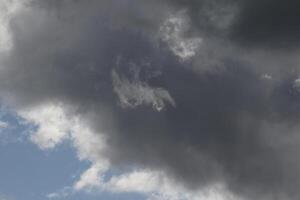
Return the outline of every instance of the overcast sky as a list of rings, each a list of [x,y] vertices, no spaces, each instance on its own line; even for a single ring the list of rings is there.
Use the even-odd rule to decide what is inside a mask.
[[[300,200],[300,134],[300,62],[299,58],[300,36],[300,2],[296,0],[88,0],[0,0],[0,200],[43,200],[78,199],[156,200]]]

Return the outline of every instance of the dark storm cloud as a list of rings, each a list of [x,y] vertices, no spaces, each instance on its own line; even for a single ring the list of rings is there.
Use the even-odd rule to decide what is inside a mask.
[[[299,36],[300,30],[299,26],[300,14],[300,2],[296,0],[285,1],[277,0],[255,0],[253,1],[249,0],[244,3],[241,7],[240,15],[236,21],[233,30],[233,39],[238,39],[242,43],[246,45],[254,46],[282,47],[286,48],[297,47],[299,44]]]
[[[267,56],[262,51],[238,53],[239,48],[226,39],[231,33],[236,34],[238,40],[242,39],[256,46],[265,45],[276,39],[283,42],[291,36],[297,43],[296,28],[287,26],[296,24],[296,8],[292,9],[290,15],[280,18],[281,13],[287,14],[288,5],[296,7],[296,0],[289,5],[272,0],[274,9],[269,8],[270,1],[241,1],[234,5],[225,1],[216,1],[212,4],[207,1],[89,1],[75,1],[31,1],[28,8],[14,16],[10,22],[14,46],[9,55],[3,62],[6,66],[0,69],[0,92],[2,101],[18,108],[33,106],[51,101],[68,103],[76,108],[78,114],[87,117],[86,113],[93,113],[95,117],[90,120],[90,125],[98,132],[107,134],[109,147],[107,154],[111,162],[117,166],[140,166],[164,171],[194,190],[213,183],[223,182],[233,192],[250,199],[299,199],[300,174],[299,143],[300,92],[297,83],[297,60],[296,56],[286,57],[286,51]],[[185,9],[192,22],[188,35],[203,37],[204,42],[193,59],[182,61],[168,49],[168,45],[158,39],[159,28],[170,14]],[[274,70],[270,60],[284,65],[276,66],[280,72],[273,77]],[[223,17],[228,16],[228,11],[238,8],[233,19]],[[271,75],[260,73],[261,67],[269,70]],[[202,70],[204,64],[209,66],[210,70]],[[197,15],[198,9],[206,14]],[[249,33],[245,27],[252,27]],[[271,16],[279,20],[271,21]],[[256,16],[254,9],[258,9]],[[210,33],[215,37],[209,37]]]
[[[299,44],[299,36],[300,30],[299,26],[300,14],[300,2],[296,0],[285,1],[279,0],[239,0],[235,1],[231,0],[216,0],[208,1],[204,0],[200,1],[195,0],[187,1],[170,1],[179,7],[187,9],[195,27],[201,32],[210,36],[221,36],[230,38],[239,45],[251,47],[284,48],[296,48]],[[220,26],[220,22],[224,24],[229,23],[227,27]],[[230,22],[226,22],[227,17]]]
[[[274,194],[274,198],[281,193],[294,194],[297,190],[299,179],[292,178],[298,174],[299,167],[288,167],[300,161],[296,157],[286,155],[288,151],[296,153],[298,148],[291,143],[284,144],[285,137],[295,137],[296,133],[299,114],[299,93],[289,94],[290,86],[281,85],[275,88],[271,88],[268,82],[260,79],[253,73],[231,63],[222,74],[204,74],[199,76],[174,65],[165,68],[160,85],[167,89],[176,102],[176,108],[169,107],[163,112],[155,112],[149,108],[143,107],[131,111],[118,109],[116,118],[118,131],[123,134],[113,134],[112,145],[118,147],[110,156],[117,162],[124,161],[135,162],[156,167],[163,167],[171,174],[182,180],[190,186],[196,188],[200,185],[225,179],[235,192],[255,191],[256,199],[265,194]]]

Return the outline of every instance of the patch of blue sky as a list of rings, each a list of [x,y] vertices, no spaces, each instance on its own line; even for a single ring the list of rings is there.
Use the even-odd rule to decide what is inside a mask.
[[[46,152],[41,151],[33,144],[21,142],[22,143],[14,143],[0,147],[0,158],[1,162],[0,173],[0,184],[1,192],[13,197],[16,199],[29,200],[33,199],[37,200],[41,199],[45,199],[45,194],[57,190],[73,183],[74,179],[73,174],[84,169],[86,164],[78,161],[72,150],[66,146],[63,145],[54,151]]]
[[[5,108],[0,106],[0,122],[2,126],[0,128],[0,144],[1,146],[13,143],[21,142],[26,139],[27,139],[26,134],[28,134],[29,129],[30,130],[34,131],[33,130],[35,127],[34,126],[27,123],[26,123],[13,112],[12,112]]]

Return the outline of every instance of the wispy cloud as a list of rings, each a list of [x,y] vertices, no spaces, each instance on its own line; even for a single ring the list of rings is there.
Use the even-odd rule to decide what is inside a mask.
[[[4,121],[0,121],[0,129],[5,129],[9,127],[9,123]]]

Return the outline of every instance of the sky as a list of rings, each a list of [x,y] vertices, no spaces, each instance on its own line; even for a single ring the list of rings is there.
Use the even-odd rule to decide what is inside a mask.
[[[300,2],[296,0],[283,1],[277,0],[107,0],[0,0],[0,200],[82,200],[249,200],[298,200],[300,196],[300,134],[300,62],[299,58],[300,36]]]

